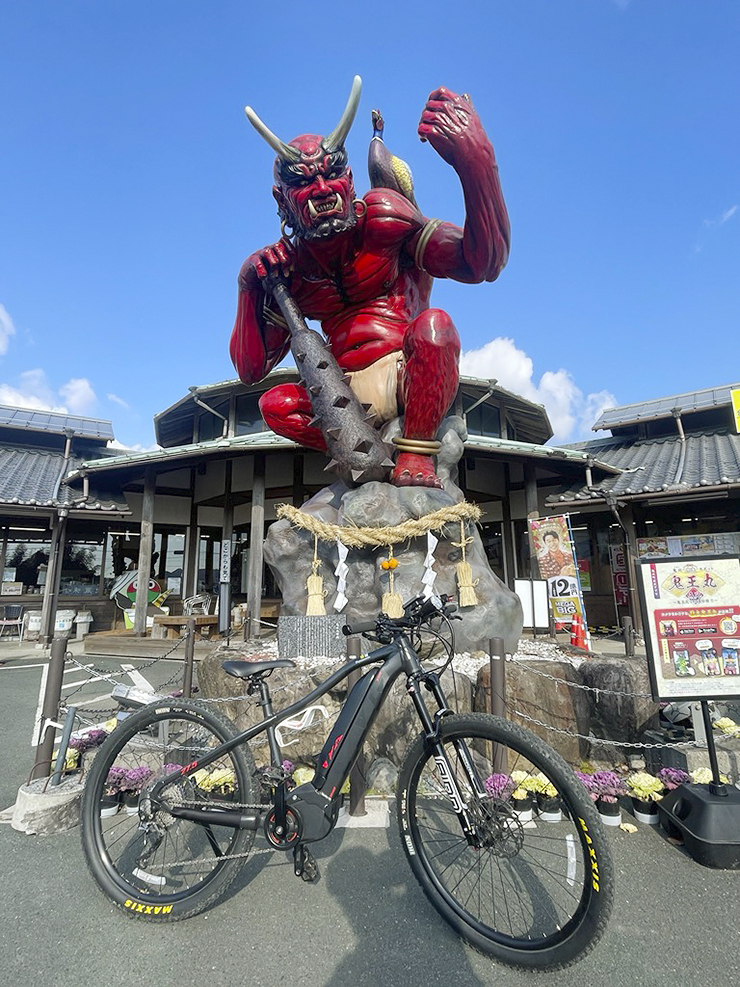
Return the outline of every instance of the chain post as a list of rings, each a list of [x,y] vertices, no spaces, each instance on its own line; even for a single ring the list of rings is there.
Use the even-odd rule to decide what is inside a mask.
[[[625,653],[627,658],[635,658],[635,633],[631,616],[622,616],[623,635],[625,648]]]
[[[505,718],[506,712],[505,657],[505,647],[503,638],[496,637],[489,639],[489,673],[490,695],[490,711],[492,715]],[[505,745],[493,744],[493,769],[495,773],[508,773],[507,754]]]
[[[51,763],[55,739],[55,729],[49,725],[45,727],[49,722],[57,719],[61,697],[62,683],[68,639],[64,636],[55,636],[52,641],[48,666],[47,678],[41,716],[41,732],[38,745],[36,748],[34,765],[31,774],[31,779],[47,777],[51,772]]]
[[[185,645],[184,662],[183,687],[183,697],[189,699],[192,697],[192,686],[194,659],[196,624],[195,620],[192,619],[187,622],[187,633]]]

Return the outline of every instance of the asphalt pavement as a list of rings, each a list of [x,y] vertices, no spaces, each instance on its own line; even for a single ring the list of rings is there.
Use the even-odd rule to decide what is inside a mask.
[[[289,859],[278,853],[251,858],[225,901],[208,913],[180,923],[159,926],[132,919],[114,909],[89,878],[79,846],[79,828],[53,837],[29,837],[1,824],[0,967],[3,982],[16,987],[86,987],[155,982],[161,987],[180,987],[184,984],[317,987],[398,987],[432,985],[519,987],[539,979],[554,987],[666,987],[666,983],[698,987],[732,980],[737,973],[738,916],[740,912],[740,872],[702,868],[656,829],[642,826],[636,834],[608,831],[616,862],[616,898],[613,919],[599,947],[577,966],[557,973],[530,974],[500,966],[464,945],[430,907],[407,866],[392,816],[389,828],[340,828],[314,848],[323,875],[316,885],[295,879]],[[42,654],[11,655],[3,644],[0,671],[0,809],[10,805],[31,767],[30,739],[40,680]]]

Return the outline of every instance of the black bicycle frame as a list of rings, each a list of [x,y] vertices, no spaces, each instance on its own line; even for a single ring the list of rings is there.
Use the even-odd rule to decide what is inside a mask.
[[[267,730],[273,761],[278,750],[273,729],[283,721],[301,712],[331,690],[353,672],[382,661],[382,666],[368,671],[354,684],[318,757],[314,779],[290,791],[286,801],[288,807],[299,810],[303,824],[301,842],[312,842],[326,837],[333,827],[339,807],[339,794],[391,687],[401,673],[407,674],[407,690],[419,716],[426,740],[438,765],[445,789],[458,815],[464,832],[471,839],[473,831],[465,803],[437,736],[439,719],[448,712],[445,697],[436,676],[428,677],[421,666],[419,658],[404,636],[400,632],[393,642],[345,664],[310,693],[285,709],[271,715],[156,783],[149,795],[154,801],[168,785],[206,767],[228,752]],[[205,825],[216,824],[235,828],[258,829],[261,820],[257,815],[213,807],[199,809],[174,805],[167,809],[174,816]],[[420,693],[419,684],[423,678],[427,681],[439,708],[432,719]],[[471,785],[477,790],[480,784],[466,747],[460,754]]]

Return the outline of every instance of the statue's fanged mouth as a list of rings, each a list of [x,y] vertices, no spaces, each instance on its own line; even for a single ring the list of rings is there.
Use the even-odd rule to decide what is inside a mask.
[[[321,215],[324,215],[343,212],[343,202],[340,193],[337,192],[334,199],[308,200],[308,210],[310,218],[314,219]]]

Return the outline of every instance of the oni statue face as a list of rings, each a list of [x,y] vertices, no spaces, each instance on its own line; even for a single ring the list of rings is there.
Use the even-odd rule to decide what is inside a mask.
[[[267,127],[250,107],[246,107],[247,117],[258,132],[277,153],[274,174],[276,183],[273,190],[281,219],[292,228],[298,237],[308,240],[319,240],[328,238],[352,228],[357,221],[354,205],[354,187],[344,144],[359,105],[361,82],[359,76],[355,76],[348,101],[339,123],[327,137],[305,134],[286,144]]]
[[[273,189],[280,216],[295,232],[298,237],[308,240],[324,239],[349,230],[357,223],[357,217],[353,206],[355,195],[352,174],[347,165],[347,155],[343,146],[333,151],[327,151],[322,144],[321,136],[303,135],[290,142],[290,146],[300,150],[300,160],[288,161],[278,156],[275,164],[275,185]]]

